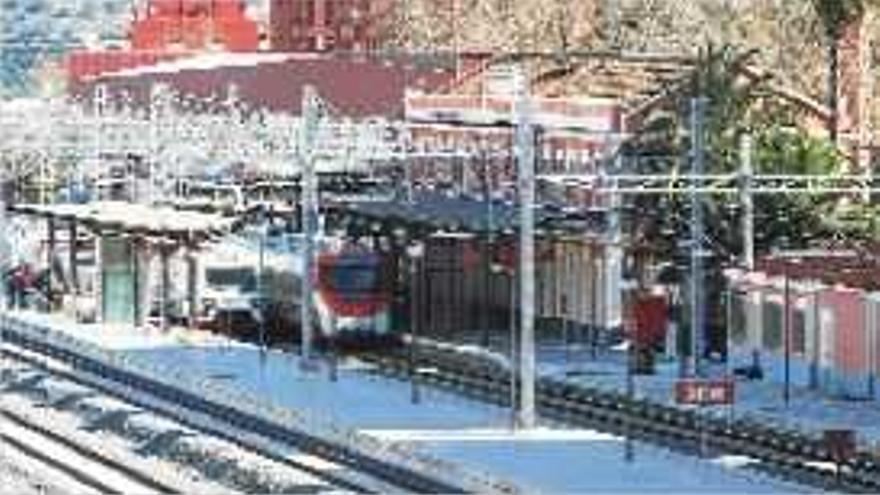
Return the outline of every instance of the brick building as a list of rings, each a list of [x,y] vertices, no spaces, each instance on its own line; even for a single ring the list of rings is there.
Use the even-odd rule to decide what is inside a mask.
[[[129,34],[131,45],[127,50],[77,50],[69,53],[65,61],[69,83],[73,85],[82,80],[94,78],[104,74],[142,66],[147,66],[203,52],[255,52],[259,50],[260,36],[258,23],[247,16],[244,0],[151,0],[135,11]]]
[[[241,52],[253,52],[259,48],[259,29],[257,23],[246,16],[246,4],[244,0],[151,0],[145,12],[139,12],[132,24],[131,41],[133,50],[168,51],[216,49],[224,51]]]
[[[379,38],[379,27],[382,20],[390,11],[394,4],[394,0],[272,0],[270,11],[270,44],[273,50],[284,51],[366,50],[376,45]]]

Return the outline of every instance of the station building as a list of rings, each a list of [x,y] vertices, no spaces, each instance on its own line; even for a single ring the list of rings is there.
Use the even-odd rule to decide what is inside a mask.
[[[839,248],[796,256],[769,256],[759,261],[754,271],[728,270],[727,274],[730,291],[729,336],[733,366],[743,368],[760,367],[765,378],[777,384],[788,382],[792,387],[817,390],[835,397],[863,400],[880,400],[877,384],[880,361],[880,294],[877,282],[880,271],[873,260],[872,251]]]

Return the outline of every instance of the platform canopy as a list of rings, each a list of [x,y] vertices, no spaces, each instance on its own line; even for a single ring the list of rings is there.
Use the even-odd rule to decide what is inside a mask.
[[[386,223],[415,230],[467,233],[476,235],[495,234],[512,234],[518,231],[518,207],[509,202],[493,200],[491,208],[486,201],[461,197],[450,198],[439,194],[423,196],[412,202],[402,200],[353,202],[339,207],[343,213],[364,221]],[[589,235],[600,237],[607,231],[606,211],[600,209],[590,210],[582,208],[560,208],[547,205],[538,205],[535,210],[539,236],[560,238]]]
[[[9,208],[13,213],[57,219],[81,224],[98,233],[111,231],[148,237],[170,239],[176,241],[196,242],[227,233],[233,229],[237,220],[216,214],[193,211],[183,211],[165,206],[153,206],[122,202],[95,202],[86,204],[54,204],[50,205],[30,204],[15,205]]]

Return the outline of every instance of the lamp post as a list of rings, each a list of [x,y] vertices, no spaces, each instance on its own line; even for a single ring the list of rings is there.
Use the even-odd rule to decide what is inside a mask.
[[[774,256],[781,262],[783,279],[783,357],[784,361],[783,366],[784,379],[783,398],[786,409],[789,405],[790,401],[791,385],[790,381],[791,375],[791,339],[792,335],[791,322],[791,287],[790,281],[791,275],[790,271],[792,266],[796,266],[800,264],[804,256],[810,256],[814,253],[807,252],[789,251],[782,251]]]
[[[420,393],[418,381],[417,358],[417,343],[419,327],[419,307],[418,302],[421,295],[421,287],[417,288],[417,284],[421,259],[423,258],[425,250],[424,245],[421,241],[415,241],[407,247],[407,254],[410,261],[409,265],[410,277],[410,308],[411,312],[410,319],[410,337],[408,349],[409,372],[411,385],[411,402],[417,405],[420,401]]]

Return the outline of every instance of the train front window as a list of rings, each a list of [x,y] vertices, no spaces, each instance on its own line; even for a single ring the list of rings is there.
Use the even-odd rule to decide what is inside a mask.
[[[238,286],[244,291],[252,291],[256,289],[256,277],[253,269],[247,268],[214,268],[206,271],[206,280],[209,285],[223,287]]]

